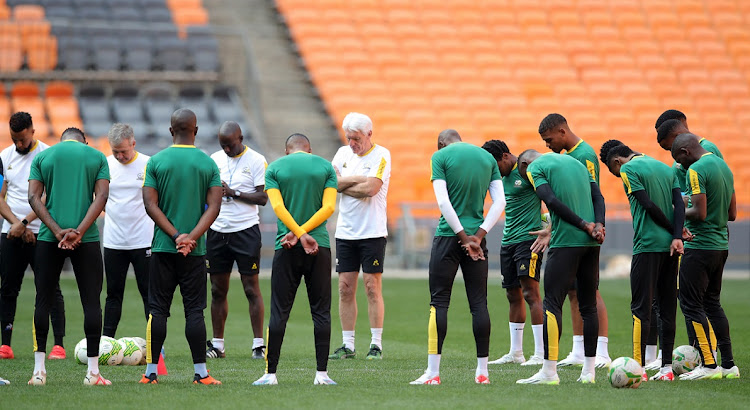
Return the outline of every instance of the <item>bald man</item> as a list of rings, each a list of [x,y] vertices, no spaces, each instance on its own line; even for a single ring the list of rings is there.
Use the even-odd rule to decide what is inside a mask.
[[[224,330],[228,312],[227,296],[230,276],[233,266],[236,263],[248,303],[253,334],[252,359],[263,359],[265,350],[263,335],[264,304],[258,281],[260,261],[261,237],[259,226],[258,206],[265,206],[268,197],[264,191],[266,162],[264,156],[244,145],[242,132],[237,122],[229,121],[222,124],[218,134],[220,150],[210,155],[220,170],[222,189],[221,210],[217,218],[208,230],[206,264],[211,281],[211,312],[213,332],[213,339],[207,342],[208,348],[206,354],[208,358],[225,358]]]
[[[179,109],[172,114],[170,131],[174,144],[151,157],[147,164],[142,192],[146,211],[155,224],[149,280],[149,302],[150,312],[147,328],[147,369],[140,383],[156,385],[159,354],[167,334],[167,322],[174,292],[179,284],[185,312],[185,334],[191,350],[195,373],[193,384],[215,385],[222,384],[207,373],[204,344],[206,333],[203,311],[206,307],[206,258],[205,234],[220,212],[222,189],[219,170],[212,159],[194,146],[195,136],[198,130],[196,116],[191,110]]]

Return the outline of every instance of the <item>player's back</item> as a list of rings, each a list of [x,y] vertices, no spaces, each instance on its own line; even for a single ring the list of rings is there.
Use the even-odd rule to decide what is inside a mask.
[[[695,239],[685,244],[686,248],[714,250],[728,250],[728,233],[727,229],[728,213],[734,188],[734,182],[733,175],[726,162],[713,153],[707,153],[689,167],[687,174],[687,181],[690,189],[689,194],[706,194],[706,217],[704,221],[686,220],[686,227],[695,235]]]
[[[672,165],[673,170],[678,182],[680,188],[682,193],[688,194],[690,190],[686,178],[687,173],[685,169],[680,164],[675,161]],[[705,150],[714,154],[723,160],[723,155],[715,144],[705,138],[701,138],[699,141],[700,144]]]
[[[528,232],[535,231],[542,228],[541,209],[541,201],[535,193],[532,185],[521,176],[516,165],[507,176],[503,177],[503,181],[506,204],[505,210],[506,216],[505,224],[503,232],[502,244],[505,245],[517,243],[532,239]]]

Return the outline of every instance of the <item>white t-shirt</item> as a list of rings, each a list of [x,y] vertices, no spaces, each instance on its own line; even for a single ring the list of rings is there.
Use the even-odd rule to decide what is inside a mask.
[[[110,174],[109,196],[105,209],[105,221],[103,231],[103,246],[110,249],[127,250],[146,248],[150,248],[154,232],[154,222],[146,213],[143,201],[142,192],[146,165],[150,157],[144,154],[136,152],[136,156],[127,164],[122,164],[111,155],[107,157]]]
[[[210,156],[216,163],[220,171],[221,180],[227,183],[230,189],[239,191],[243,193],[257,193],[255,186],[265,186],[265,171],[267,164],[263,155],[245,146],[245,150],[239,155],[235,157],[230,157],[222,150],[216,152]],[[221,209],[219,215],[211,226],[212,230],[222,233],[230,233],[242,231],[259,223],[258,206],[232,198],[222,197]]]
[[[356,198],[342,194],[340,202],[335,238],[349,240],[376,238],[387,236],[387,218],[386,214],[387,200],[387,194],[391,170],[391,161],[390,152],[384,147],[374,144],[370,150],[362,156],[355,154],[349,146],[341,147],[334,157],[332,163],[339,171],[343,177],[356,175],[379,178],[383,183],[381,188],[375,196],[364,198]]]
[[[14,145],[9,146],[0,153],[0,159],[2,159],[4,180],[7,181],[7,186],[6,201],[14,215],[21,221],[32,211],[28,201],[28,182],[31,164],[36,155],[50,146],[38,140],[30,151],[24,155],[18,153]],[[30,222],[27,226],[33,233],[38,234],[42,222],[37,218]],[[7,220],[3,220],[2,233],[7,233],[11,225]]]

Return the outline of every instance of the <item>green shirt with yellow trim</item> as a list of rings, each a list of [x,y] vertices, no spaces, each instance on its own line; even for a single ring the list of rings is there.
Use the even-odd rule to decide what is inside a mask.
[[[706,194],[706,217],[704,221],[686,220],[686,227],[696,236],[693,240],[685,243],[685,248],[690,249],[713,250],[728,250],[728,234],[727,227],[729,206],[734,192],[734,184],[733,174],[724,160],[712,153],[706,153],[688,168],[686,183],[690,188],[690,195]]]
[[[642,154],[633,157],[630,161],[622,165],[620,172],[622,182],[629,201],[633,222],[634,233],[633,244],[633,254],[648,252],[669,252],[672,239],[672,232],[668,231],[654,221],[645,209],[633,195],[633,192],[644,191],[655,205],[662,211],[669,221],[674,222],[674,209],[672,201],[672,190],[679,187],[672,169],[666,164]]]
[[[548,153],[539,157],[530,164],[527,169],[527,176],[535,189],[544,184],[549,184],[556,197],[581,218],[589,222],[593,222],[595,218],[590,185],[594,180],[588,169],[580,162],[571,156],[552,153]],[[584,231],[568,223],[553,212],[550,212],[552,232],[549,248],[570,247],[584,247],[599,246],[599,244]]]
[[[484,203],[491,181],[502,179],[496,160],[489,152],[475,145],[463,142],[455,142],[435,152],[431,158],[431,181],[438,180],[445,180],[450,201],[467,235],[474,235],[484,220]],[[441,215],[435,236],[456,236],[444,217]]]
[[[158,196],[158,206],[175,228],[182,233],[188,233],[194,229],[206,208],[206,198],[210,187],[221,187],[220,172],[214,160],[193,145],[172,145],[151,157],[146,165],[144,182],[143,186],[156,189]],[[175,243],[170,236],[155,225],[152,246],[152,252],[177,253]],[[197,242],[196,248],[191,252],[189,256],[202,256],[206,254],[205,233]]]
[[[592,147],[588,143],[581,139],[572,149],[566,152],[566,154],[576,159],[584,165],[595,182],[599,185],[600,177],[599,179],[600,174],[599,161],[596,153]]]
[[[687,183],[686,170],[682,166],[682,165],[674,161],[672,166],[674,173],[679,185],[681,192],[685,194],[689,194],[689,184]],[[702,147],[706,150],[714,154],[723,160],[723,155],[715,144],[704,138],[701,138],[699,142]]]
[[[508,175],[502,178],[506,202],[505,213],[506,214],[502,240],[501,244],[504,246],[518,243],[534,239],[535,238],[528,233],[542,229],[541,211],[541,201],[534,191],[534,187],[525,179],[519,173],[516,164]]]

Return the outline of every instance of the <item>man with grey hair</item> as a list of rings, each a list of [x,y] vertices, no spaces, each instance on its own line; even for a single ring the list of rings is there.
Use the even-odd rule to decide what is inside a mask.
[[[103,335],[114,338],[121,316],[124,290],[129,267],[132,263],[138,288],[142,298],[144,309],[144,316],[147,320],[149,314],[148,299],[149,267],[154,224],[146,213],[141,192],[144,178],[144,169],[150,157],[134,150],[136,143],[132,127],[126,124],[115,123],[107,134],[112,153],[107,159],[111,177],[109,197],[105,210],[105,222],[103,232],[104,262],[107,285],[107,294],[104,313],[103,328]]]
[[[345,117],[342,125],[348,144],[338,150],[332,162],[338,177],[338,191],[342,194],[335,236],[336,240],[336,270],[339,274],[339,310],[344,344],[328,357],[334,359],[355,358],[354,334],[357,316],[356,291],[359,272],[361,266],[368,302],[368,313],[371,329],[371,340],[366,360],[382,359],[382,337],[384,314],[384,305],[382,295],[382,276],[387,234],[386,201],[391,169],[390,151],[372,142],[372,120],[364,114],[352,112]]]

